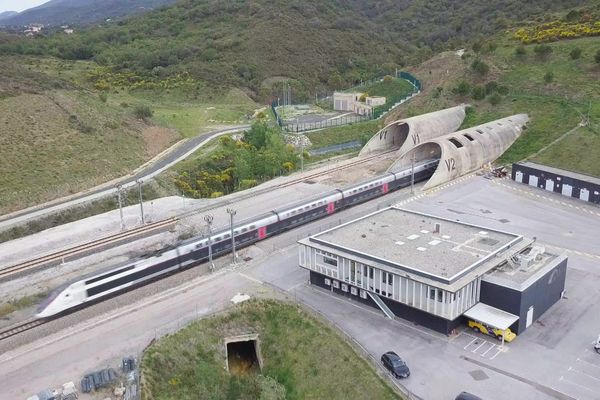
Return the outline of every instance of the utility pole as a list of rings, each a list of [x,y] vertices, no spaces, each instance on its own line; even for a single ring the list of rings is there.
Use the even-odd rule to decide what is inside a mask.
[[[236,210],[235,210],[231,208],[227,208],[227,212],[230,216],[230,228],[232,245],[233,263],[234,265],[236,262],[236,252],[235,246],[234,225],[234,217],[236,214]]]
[[[301,172],[303,172],[303,165],[304,147],[304,143],[302,135],[299,136],[299,137],[301,153]]]
[[[209,268],[211,272],[214,271],[214,265],[212,255],[212,231],[211,226],[213,222],[214,217],[210,214],[204,215],[204,219],[208,226],[208,239],[209,261]]]
[[[415,158],[414,151],[411,158],[411,196],[414,196],[414,168]]]
[[[141,220],[143,226],[145,223],[144,213],[143,206],[142,186],[142,182],[143,183],[141,179],[139,179],[135,182],[137,182],[139,191],[139,198],[140,204]]]
[[[121,185],[117,185],[117,195],[119,208],[120,214],[120,218],[121,230],[125,230],[125,226],[124,222],[122,206],[122,195],[121,190],[122,192],[122,187]]]

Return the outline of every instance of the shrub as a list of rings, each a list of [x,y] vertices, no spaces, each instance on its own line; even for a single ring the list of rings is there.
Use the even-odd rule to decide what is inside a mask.
[[[582,53],[582,50],[579,48],[574,48],[569,54],[571,59],[575,60],[580,58]]]
[[[452,91],[453,93],[460,96],[464,96],[468,95],[471,91],[471,87],[468,82],[463,81],[459,83],[457,87],[453,88]]]
[[[484,62],[478,59],[477,59],[473,61],[470,68],[478,74],[482,76],[486,75],[489,71],[489,66]]]
[[[536,45],[534,48],[534,52],[539,59],[545,59],[551,54],[553,50],[552,49],[549,45],[541,44],[540,45]]]
[[[491,105],[498,105],[501,101],[502,98],[501,97],[498,93],[494,93],[488,99]]]
[[[544,82],[548,84],[552,82],[554,79],[554,75],[552,71],[548,71],[544,76]]]
[[[153,116],[153,112],[148,105],[137,105],[134,110],[134,114],[137,118],[141,119],[145,119],[150,118]]]
[[[474,100],[481,100],[485,98],[486,94],[485,89],[483,86],[479,85],[473,87],[471,95]]]
[[[391,83],[389,82],[393,81],[393,77],[389,75],[386,75],[383,79],[384,82],[387,83]]]
[[[600,64],[600,49],[595,53],[595,57],[594,58],[596,63]]]
[[[129,106],[129,104],[125,102],[121,102],[120,105],[122,108],[128,108]]]
[[[515,50],[515,56],[519,58],[523,58],[526,56],[527,52],[524,46],[520,45]]]
[[[491,82],[487,82],[485,86],[485,90],[486,94],[490,94],[497,91],[498,87],[498,85],[496,81],[489,81]]]
[[[439,98],[443,90],[443,88],[441,87],[436,87],[433,93],[433,98]]]
[[[107,92],[100,92],[99,95],[99,99],[104,103],[106,103],[108,98],[108,97],[106,93]]]

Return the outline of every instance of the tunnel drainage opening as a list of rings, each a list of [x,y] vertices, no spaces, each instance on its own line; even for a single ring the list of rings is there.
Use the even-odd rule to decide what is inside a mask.
[[[262,360],[260,354],[260,345],[258,339],[258,335],[243,335],[245,336],[232,337],[225,339],[226,355],[226,362],[229,373],[233,375],[244,375],[261,373],[262,365]]]

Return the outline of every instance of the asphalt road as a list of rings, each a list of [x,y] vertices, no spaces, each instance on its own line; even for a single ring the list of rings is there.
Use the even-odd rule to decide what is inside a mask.
[[[171,166],[184,159],[206,143],[211,139],[225,134],[248,129],[250,125],[244,125],[234,128],[213,131],[176,144],[173,148],[158,159],[141,168],[133,174],[121,178],[111,182],[110,187],[107,183],[81,193],[8,214],[0,217],[0,229],[4,229],[14,225],[77,205],[111,195],[116,194],[117,190],[115,186],[119,184],[125,189],[135,186],[137,180],[147,180],[157,175]]]

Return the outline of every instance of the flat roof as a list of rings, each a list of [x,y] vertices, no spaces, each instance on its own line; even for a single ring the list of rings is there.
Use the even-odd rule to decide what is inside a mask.
[[[520,318],[515,315],[499,309],[480,302],[462,314],[466,317],[486,324],[492,327],[504,330],[508,328]]]
[[[521,263],[519,258],[522,254],[518,254],[512,259],[508,259],[486,274],[482,279],[485,281],[516,290],[523,291],[532,284],[536,282],[543,276],[550,271],[567,258],[566,253],[558,254],[548,252],[545,246],[536,245],[531,248],[526,249],[525,253],[530,252],[536,248],[542,248],[543,253],[537,255],[531,263]]]
[[[561,175],[575,179],[592,183],[600,186],[600,178],[593,176],[580,173],[563,169],[561,169],[532,162],[521,162],[516,165],[521,165],[527,167],[538,169],[542,171],[549,172],[554,174]]]
[[[381,264],[441,283],[450,284],[471,273],[481,275],[496,266],[502,260],[495,260],[496,255],[523,239],[522,236],[394,207],[390,207],[323,232],[300,242],[333,251],[342,252],[346,256],[363,259],[373,265]],[[439,233],[435,228],[439,223]]]

